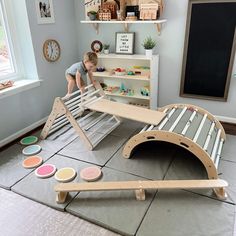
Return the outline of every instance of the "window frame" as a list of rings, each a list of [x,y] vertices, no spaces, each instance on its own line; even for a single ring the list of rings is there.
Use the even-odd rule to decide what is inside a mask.
[[[8,80],[13,80],[13,81],[17,80],[21,78],[23,74],[23,66],[20,62],[19,51],[19,46],[17,42],[16,28],[14,22],[12,8],[10,1],[8,2],[4,0],[0,0],[0,19],[1,19],[4,30],[5,36],[8,44],[7,46],[10,53],[10,58],[11,64],[14,70],[14,72],[3,76],[0,76],[0,82],[2,82]]]

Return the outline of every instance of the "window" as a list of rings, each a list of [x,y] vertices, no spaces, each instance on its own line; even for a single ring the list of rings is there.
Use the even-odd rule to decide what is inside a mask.
[[[8,24],[6,13],[4,7],[3,1],[0,1],[0,80],[5,80],[15,75],[17,70],[15,62],[14,53],[11,40],[11,37]]]

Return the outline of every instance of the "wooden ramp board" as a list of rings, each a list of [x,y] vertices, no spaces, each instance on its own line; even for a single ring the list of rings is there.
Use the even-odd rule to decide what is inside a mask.
[[[213,180],[175,180],[143,181],[131,181],[109,182],[83,183],[72,183],[60,184],[56,185],[54,189],[57,193],[56,200],[57,203],[64,203],[69,192],[93,191],[111,191],[118,190],[116,191],[123,190],[135,190],[136,200],[145,200],[145,190],[150,189],[204,189],[213,188],[216,194],[219,199],[226,199],[225,188],[229,185],[226,181],[219,179],[215,179]]]
[[[120,117],[149,124],[154,125],[158,125],[166,115],[164,112],[162,112],[151,110],[144,108],[138,107],[131,105],[116,102],[110,101],[106,99],[100,99],[100,100],[90,105],[86,105],[87,108],[96,111],[111,114]]]
[[[202,180],[171,180],[149,181],[132,181],[110,182],[106,182],[84,183],[71,183],[59,184],[55,186],[55,192],[69,192],[90,191],[98,191],[121,190],[126,190],[149,189],[195,189],[200,188],[198,189],[210,188],[227,187],[228,183],[224,180],[220,179],[212,180]]]

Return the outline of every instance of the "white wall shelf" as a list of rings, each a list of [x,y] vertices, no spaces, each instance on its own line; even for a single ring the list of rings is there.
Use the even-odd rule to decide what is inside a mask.
[[[145,100],[150,100],[150,97],[148,96],[144,96],[136,94],[135,94],[132,96],[126,95],[122,95],[118,93],[114,93],[106,92],[105,90],[105,94],[109,96],[113,96],[120,97],[128,98],[133,99],[131,98]]]
[[[120,59],[135,60],[144,60],[149,61],[153,59],[151,58],[146,57],[146,55],[138,54],[127,55],[121,54],[113,54],[115,53],[105,54],[102,53],[98,54],[98,56],[100,59]]]
[[[157,30],[160,35],[161,31],[163,22],[164,24],[167,20],[165,19],[161,19],[163,20],[146,20],[128,21],[120,21],[116,20],[106,21],[92,21],[84,20],[79,22],[87,24],[92,24],[94,28],[95,29],[97,34],[99,33],[99,24],[123,24],[124,26],[125,32],[128,32],[128,28],[129,24],[155,24],[157,28]]]
[[[93,75],[95,77],[110,78],[122,79],[131,80],[145,81],[149,81],[149,77],[148,76],[144,76],[138,75],[139,76],[133,75],[128,75],[118,76],[114,74],[111,74],[110,72],[104,71],[106,72],[94,72]]]
[[[124,95],[117,91],[109,92],[105,91],[106,95],[116,101],[121,102],[127,103],[136,104],[148,107],[155,110],[158,106],[158,78],[159,56],[154,54],[150,59],[144,55],[140,55],[136,54],[132,55],[108,54],[98,54],[98,67],[104,67],[108,71],[100,72],[94,72],[93,75],[96,80],[105,84],[109,87],[120,87],[122,83],[126,89],[130,89],[135,93],[132,95]],[[129,75],[117,76],[111,72],[116,68],[124,68],[128,71],[137,66],[150,68],[150,76],[146,75]],[[149,96],[143,96],[141,93],[141,89],[145,87],[149,87]]]

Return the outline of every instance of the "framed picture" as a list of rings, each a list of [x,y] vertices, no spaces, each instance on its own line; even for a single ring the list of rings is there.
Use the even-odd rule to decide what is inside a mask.
[[[55,20],[53,6],[52,0],[35,0],[36,7],[36,11],[38,24],[48,24],[55,23]]]
[[[115,46],[115,52],[118,54],[134,54],[134,43],[135,33],[133,32],[118,32],[116,33]]]

